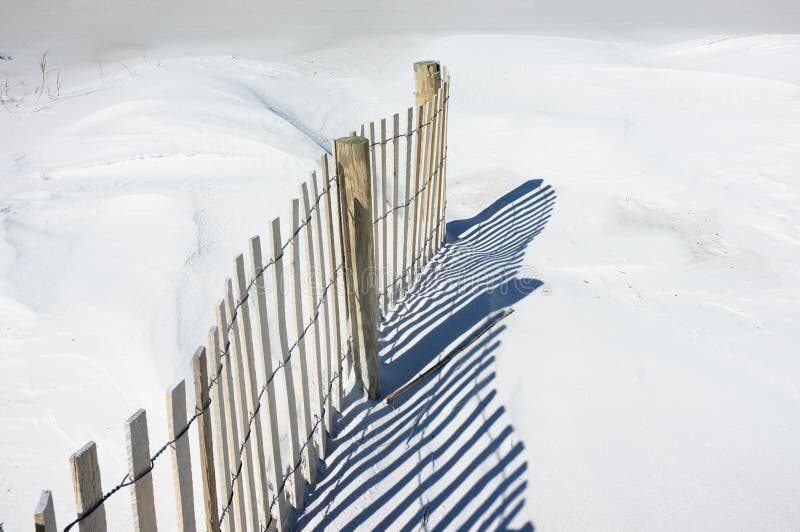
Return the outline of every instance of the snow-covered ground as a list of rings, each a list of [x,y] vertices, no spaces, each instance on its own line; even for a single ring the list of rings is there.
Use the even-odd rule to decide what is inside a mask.
[[[513,521],[545,530],[797,529],[800,525],[800,363],[796,322],[800,305],[800,35],[754,33],[764,28],[800,32],[798,10],[786,1],[763,7],[739,5],[742,17],[726,31],[652,31],[644,38],[636,25],[615,32],[613,12],[603,24],[586,28],[549,3],[552,24],[523,22],[538,12],[512,2],[505,11],[466,5],[458,14],[440,6],[422,23],[395,4],[275,7],[273,12],[241,2],[219,15],[219,28],[207,3],[185,18],[188,2],[162,6],[127,2],[100,10],[93,1],[59,3],[5,1],[0,30],[0,69],[0,325],[0,520],[7,531],[27,528],[40,489],[53,489],[60,523],[67,523],[74,507],[67,457],[90,438],[98,442],[104,486],[109,487],[126,471],[123,422],[136,408],[147,408],[152,444],[166,440],[164,389],[188,373],[190,354],[203,342],[233,256],[275,216],[282,216],[328,141],[362,123],[403,109],[412,102],[411,62],[434,57],[449,65],[453,77],[448,162],[448,218],[467,220],[532,180],[556,192],[550,218],[513,265],[514,275],[535,280],[532,292],[520,295],[481,370],[493,372],[485,387],[513,433],[508,473],[523,472],[507,484],[511,502],[525,501]],[[384,489],[378,505],[356,500],[354,508],[379,508],[371,521],[343,512],[341,524],[419,524],[451,518],[452,500],[430,506],[443,486],[476,500],[459,517],[470,517],[502,485],[471,492],[479,476],[459,483],[461,470],[451,467],[427,482],[420,501]],[[375,441],[394,426],[371,422],[356,404],[336,449],[343,454],[357,428],[372,427]],[[395,460],[389,452],[369,462],[375,475],[398,463],[389,479],[417,472],[414,460]],[[106,503],[113,530],[127,529],[130,499],[123,493]],[[154,473],[165,524],[173,519],[166,461]],[[40,57],[47,50],[47,88],[37,95]],[[323,482],[311,508],[336,494],[332,482]],[[442,411],[469,404],[443,393]],[[699,11],[710,29],[716,0]],[[372,28],[368,35],[356,31],[359,16]],[[315,510],[300,523],[315,524],[323,513]],[[425,444],[451,441],[446,430]],[[456,365],[441,379],[461,379]]]

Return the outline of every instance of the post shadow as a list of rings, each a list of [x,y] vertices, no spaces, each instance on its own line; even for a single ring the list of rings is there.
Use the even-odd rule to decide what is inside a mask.
[[[508,526],[521,524],[520,515],[524,508],[527,466],[523,443],[515,436],[509,415],[498,399],[494,368],[496,352],[505,326],[500,324],[431,377],[397,399],[392,405],[357,399],[340,420],[341,432],[331,443],[332,454],[303,514],[297,518],[297,528],[322,528],[330,526],[343,530],[508,530]],[[535,292],[543,283],[522,264],[529,245],[545,227],[555,204],[555,191],[540,180],[529,180],[505,194],[472,218],[447,223],[445,245],[417,280],[413,288],[384,321],[380,330],[381,398],[390,393],[442,357],[499,312]],[[523,522],[521,530],[534,530],[532,522]]]

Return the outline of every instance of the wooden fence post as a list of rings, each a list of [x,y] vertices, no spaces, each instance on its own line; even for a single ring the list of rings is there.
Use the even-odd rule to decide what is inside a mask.
[[[373,211],[372,207],[373,193],[369,167],[369,141],[363,137],[343,137],[336,140],[336,172],[341,180],[343,199],[343,211],[345,231],[346,269],[351,300],[355,305],[351,317],[352,335],[358,346],[353,357],[359,361],[356,374],[370,399],[376,399],[379,393],[378,334],[378,305],[376,289],[375,244],[373,237]]]
[[[431,100],[441,86],[441,70],[439,61],[421,61],[414,63],[414,70],[416,85],[416,106],[422,105]]]
[[[129,418],[125,423],[129,471],[129,475],[132,480],[144,475],[131,486],[131,492],[134,527],[135,532],[153,532],[157,531],[152,474],[148,470],[151,466],[149,442],[146,414],[145,410],[140,409]]]
[[[98,461],[96,444],[92,440],[70,457],[70,465],[72,474],[76,508],[79,516],[89,511],[102,497],[101,479]],[[106,524],[105,507],[101,504],[97,509],[79,522],[79,531],[84,532],[103,532],[107,531]]]
[[[192,358],[193,368],[193,375],[195,387],[195,406],[200,411],[205,410],[198,420],[198,429],[201,471],[203,492],[203,500],[206,519],[205,526],[209,532],[218,532],[220,528],[218,520],[218,509],[214,463],[212,426],[206,354],[205,348],[199,347]]]
[[[48,490],[44,490],[41,494],[40,498],[35,510],[34,517],[35,532],[57,532],[57,528],[52,497],[52,493]]]
[[[177,437],[187,425],[185,382],[182,380],[168,390],[166,395],[167,403],[169,438],[174,441],[172,452],[173,476],[174,480],[178,522],[178,530],[182,532],[194,532],[196,528],[193,495],[191,459],[188,434],[184,432],[179,438]]]

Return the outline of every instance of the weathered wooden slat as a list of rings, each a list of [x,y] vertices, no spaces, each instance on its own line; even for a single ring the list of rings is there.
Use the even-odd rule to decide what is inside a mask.
[[[252,335],[252,326],[250,316],[249,299],[243,255],[239,254],[234,261],[234,287],[237,301],[239,307],[237,320],[243,365],[245,390],[248,410],[251,414],[255,413],[259,405],[259,390],[256,378],[255,356]],[[264,439],[260,415],[255,415],[252,419],[250,445],[257,496],[259,508],[258,515],[263,527],[269,520],[269,505],[271,498],[268,492],[268,485],[267,468],[264,451]]]
[[[422,126],[425,115],[424,107],[420,104],[417,108],[417,118],[415,136],[414,159],[414,173],[412,193],[413,201],[410,240],[411,238],[411,252],[409,260],[409,287],[415,282],[417,269],[417,258],[418,236],[420,221],[420,201],[419,188],[421,184],[422,164],[422,156],[424,131]]]
[[[214,467],[213,439],[208,376],[207,368],[206,351],[204,347],[199,347],[192,358],[195,398],[195,407],[198,412],[204,411],[198,419],[198,430],[200,461],[200,471],[202,480],[203,498],[203,505],[205,517],[204,527],[209,531],[216,532],[220,529],[219,523],[216,478]]]
[[[151,466],[149,440],[146,415],[145,410],[140,409],[127,420],[125,425],[129,472],[130,479],[139,479],[130,486],[134,529],[137,532],[156,532],[157,526],[154,498],[152,474],[149,470]]]
[[[433,132],[433,101],[427,101],[426,108],[427,124],[424,129],[423,165],[424,185],[420,206],[422,212],[419,237],[418,248],[419,262],[418,266],[420,271],[424,268],[426,261],[426,255],[425,251],[428,222],[430,216],[429,205],[429,201],[431,186],[431,146],[434,135]]]
[[[218,339],[218,330],[215,325],[209,330],[207,349],[208,374],[215,378],[219,369],[220,373],[211,393],[212,401],[211,410],[214,427],[214,435],[215,443],[214,447],[217,472],[218,503],[226,504],[228,496],[228,490],[231,480],[228,446],[228,438],[224,407],[225,399],[225,382],[224,368],[221,364],[221,349]],[[224,522],[222,529],[228,532],[235,530],[234,520],[229,518]],[[218,506],[217,512],[221,511]]]
[[[193,493],[192,468],[189,440],[187,432],[180,433],[187,427],[187,416],[185,383],[183,380],[169,389],[166,395],[168,419],[169,440],[176,440],[172,446],[172,460],[178,524],[177,529],[182,532],[194,532],[196,528]]]
[[[70,457],[70,462],[76,506],[78,516],[86,515],[102,497],[102,489],[100,472],[98,463],[96,443],[90,441]],[[78,523],[80,532],[105,532],[107,528],[106,521],[105,508],[103,503]]]
[[[379,185],[377,169],[376,152],[376,143],[375,126],[374,122],[369,122],[369,158],[370,178],[372,193],[372,210],[373,220],[377,215],[378,211]],[[380,244],[378,226],[370,221],[372,227],[374,247],[374,272],[370,274],[375,276],[377,281],[381,266],[379,249]]]
[[[439,135],[440,115],[438,111],[439,91],[433,96],[433,121],[431,129],[431,138],[429,144],[429,169],[431,181],[429,186],[426,209],[428,213],[425,235],[425,264],[429,261],[433,254],[433,247],[432,232],[435,226],[437,217],[434,210],[436,191],[438,187],[438,180],[439,174],[437,164],[437,148]]]
[[[304,500],[303,495],[305,486],[300,467],[301,458],[300,449],[301,445],[299,437],[301,420],[297,414],[295,388],[287,334],[285,299],[284,266],[286,258],[282,249],[280,219],[276,218],[271,222],[270,241],[274,263],[273,268],[275,282],[274,293],[275,297],[276,323],[283,367],[290,427],[289,433],[290,437],[291,461],[290,466],[293,472],[290,478],[292,487],[290,501],[297,510],[301,510],[304,506]]]
[[[442,173],[441,202],[441,213],[442,225],[440,228],[439,240],[440,246],[446,241],[446,227],[444,222],[446,218],[447,179],[447,136],[449,117],[449,98],[450,84],[449,75],[446,75],[446,79],[444,109],[444,126],[442,138]]]
[[[269,471],[269,479],[273,486],[273,492],[272,496],[275,502],[272,514],[279,532],[288,530],[286,497],[283,491],[277,491],[281,488],[283,473],[283,463],[280,446],[280,435],[278,423],[275,382],[267,384],[266,399],[262,405],[267,421],[267,431],[266,440],[272,465]],[[264,273],[255,277],[253,288],[253,296],[255,300],[255,321],[257,325],[258,341],[261,351],[262,372],[266,380],[272,379],[273,370],[265,282]],[[263,272],[262,250],[259,236],[255,236],[250,239],[250,248],[251,270],[255,272]]]
[[[233,372],[231,360],[231,348],[228,337],[229,322],[224,299],[218,303],[216,310],[216,316],[218,336],[218,343],[225,355],[222,359],[223,371],[220,380],[224,380],[224,391],[225,401],[223,406],[227,433],[228,462],[231,469],[231,479],[226,486],[225,495],[222,500],[224,505],[230,504],[227,517],[222,523],[230,523],[231,530],[247,531],[245,523],[246,517],[244,485],[241,475],[233,483],[233,477],[237,468],[240,445],[240,440],[237,425],[237,413],[235,395],[233,388]]]
[[[317,311],[319,302],[318,273],[316,267],[316,260],[314,248],[314,213],[310,199],[307,183],[303,182],[301,186],[301,193],[304,216],[306,223],[304,232],[306,247],[306,262],[310,277],[310,290],[307,291],[309,310],[308,309],[309,318],[313,323],[307,334],[311,334],[312,340],[309,344],[314,353],[308,357],[314,362],[314,371],[316,383],[315,389],[316,397],[314,408],[317,416],[324,421],[324,394],[325,380],[322,369],[321,334],[320,327],[321,317]],[[323,424],[315,433],[314,437],[320,458],[324,460],[326,456],[326,443],[327,435]]]
[[[332,187],[325,196],[328,251],[328,258],[331,275],[331,283],[330,296],[333,321],[333,355],[335,359],[335,366],[339,378],[336,383],[335,406],[338,411],[342,411],[344,377],[341,356],[342,348],[343,350],[340,316],[339,276],[337,271],[336,236],[334,230],[334,217],[331,197],[333,193]],[[323,183],[330,184],[328,156],[324,154],[321,159]],[[340,189],[337,183],[336,192],[336,205],[340,204],[338,198]],[[340,230],[338,237],[342,234]]]
[[[392,176],[393,185],[392,190],[392,200],[391,204],[392,212],[392,266],[391,285],[392,303],[396,302],[399,296],[400,290],[398,266],[398,217],[400,216],[399,201],[399,171],[398,167],[399,161],[399,114],[395,113],[393,117],[392,151],[393,149]]]
[[[404,192],[405,191],[404,213],[402,255],[402,277],[401,286],[403,295],[407,291],[409,283],[408,278],[409,252],[409,226],[410,216],[413,208],[410,202],[414,192],[412,189],[412,162],[413,140],[414,136],[413,131],[413,118],[414,110],[411,106],[407,112],[407,120],[405,141],[406,151],[405,182]]]
[[[386,314],[390,297],[388,289],[388,229],[387,206],[388,197],[387,188],[387,180],[386,119],[381,119],[380,125],[381,181],[380,193],[378,197],[381,207],[380,211],[376,210],[375,215],[381,214],[381,233],[380,250],[381,254],[380,271],[382,281],[380,285],[380,292],[382,295],[382,313]]]
[[[245,372],[242,353],[243,341],[240,334],[240,326],[242,318],[241,309],[237,309],[234,302],[232,281],[229,277],[225,282],[225,300],[226,312],[233,325],[229,332],[229,356],[234,379],[233,387],[238,417],[238,430],[243,452],[237,451],[237,458],[234,464],[237,469],[241,461],[241,471],[242,485],[246,490],[244,494],[247,498],[247,518],[245,522],[245,530],[255,530],[259,528],[258,496],[256,490],[253,465],[253,434],[247,435],[251,429],[249,422],[250,414]]]
[[[43,490],[34,513],[34,520],[35,532],[57,532],[57,527],[51,490]]]
[[[312,438],[312,430],[314,423],[311,410],[312,398],[310,394],[310,387],[305,336],[306,319],[303,312],[301,276],[301,248],[298,236],[300,221],[300,208],[298,199],[291,200],[292,232],[295,236],[290,245],[292,252],[293,305],[295,314],[296,344],[296,359],[299,369],[303,423],[303,441]],[[304,455],[304,464],[303,468],[306,480],[313,487],[316,483],[316,453],[314,445],[306,445]]]
[[[333,419],[332,404],[333,389],[329,391],[329,385],[332,378],[332,358],[338,356],[331,346],[330,289],[325,290],[328,285],[323,239],[322,214],[323,202],[319,190],[316,172],[312,172],[311,179],[311,190],[313,198],[319,198],[314,219],[315,234],[317,238],[316,255],[316,264],[318,264],[319,278],[317,285],[323,291],[322,295],[321,310],[322,314],[321,318],[324,332],[324,346],[323,350],[325,375],[323,382],[323,390],[326,396],[324,421],[327,434],[332,434]],[[326,186],[323,190],[323,195],[327,196],[332,192]]]

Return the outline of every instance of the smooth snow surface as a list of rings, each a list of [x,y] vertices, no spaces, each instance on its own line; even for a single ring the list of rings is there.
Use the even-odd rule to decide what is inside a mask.
[[[400,7],[346,4],[344,13],[308,6],[283,8],[287,23],[243,2],[221,14],[217,33],[210,4],[184,19],[182,1],[161,12],[122,1],[118,9],[89,2],[5,2],[0,15],[0,372],[0,521],[7,532],[29,528],[40,489],[52,489],[61,527],[75,516],[68,456],[90,439],[97,441],[104,488],[111,488],[127,471],[123,423],[137,408],[147,408],[151,447],[167,440],[164,389],[189,373],[189,357],[204,340],[234,256],[277,215],[286,219],[288,202],[330,141],[362,123],[403,110],[412,102],[411,62],[435,57],[453,73],[448,164],[448,245],[407,305],[389,316],[382,335],[386,393],[446,352],[508,304],[516,311],[482,341],[393,407],[351,400],[323,476],[299,524],[345,529],[533,528],[540,530],[791,530],[800,528],[800,331],[800,36],[759,31],[800,32],[800,16],[793,2],[734,3],[718,26],[710,23],[722,2],[706,2],[682,32],[679,9],[666,29],[639,36],[641,10],[616,1],[603,16],[586,6],[587,28],[550,2],[551,27],[520,3],[470,16],[437,8],[449,23],[419,27]],[[154,470],[160,524],[169,531],[175,520],[168,459]],[[106,504],[111,530],[129,529],[130,497],[120,492]],[[352,30],[361,15],[376,28],[363,39]],[[47,88],[39,92],[39,59],[47,49]],[[629,15],[617,35],[615,12]]]

